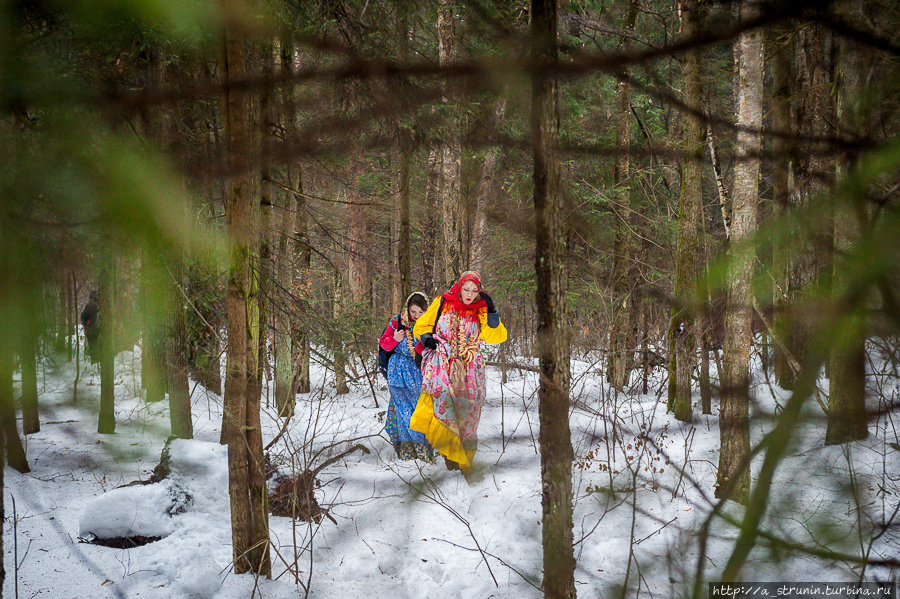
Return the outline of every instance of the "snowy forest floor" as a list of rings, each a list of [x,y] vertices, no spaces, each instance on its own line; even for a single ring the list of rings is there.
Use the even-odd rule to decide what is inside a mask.
[[[223,400],[191,382],[195,439],[171,444],[171,476],[156,484],[116,488],[151,476],[169,433],[168,404],[143,402],[139,388],[140,356],[138,349],[117,356],[115,396],[116,435],[96,434],[100,386],[97,367],[84,367],[74,400],[75,364],[47,359],[39,375],[41,431],[25,438],[30,474],[5,469],[4,597],[86,599],[123,597],[244,599],[309,596],[324,599],[376,597],[535,599],[542,596],[541,503],[537,374],[512,368],[504,385],[496,368],[488,367],[488,396],[479,431],[476,480],[470,484],[442,464],[398,461],[382,427],[389,398],[384,380],[359,380],[347,395],[335,396],[332,374],[314,364],[312,393],[298,395],[296,414],[269,456],[281,474],[298,473],[360,443],[370,452],[355,451],[321,471],[315,499],[333,517],[310,523],[272,516],[273,580],[233,575],[225,448],[218,444]],[[599,360],[574,359],[571,422],[576,462],[573,473],[576,586],[579,597],[689,597],[700,566],[704,580],[717,580],[733,549],[744,507],[728,502],[711,518],[719,446],[718,405],[714,398],[713,415],[700,415],[696,398],[694,423],[684,425],[665,412],[664,372],[654,372],[648,393],[613,394],[603,380]],[[888,561],[900,554],[900,531],[895,517],[900,497],[900,441],[894,412],[884,411],[869,423],[870,438],[845,446],[824,446],[825,419],[816,400],[808,400],[785,458],[779,463],[763,523],[765,531],[741,572],[745,581],[826,582],[897,581],[899,571],[883,565],[863,567],[838,553]],[[768,384],[758,368],[754,373],[751,434],[754,447],[773,428],[789,394]],[[882,409],[898,396],[898,377],[869,372],[871,409]],[[160,536],[160,541],[123,550],[79,541],[88,536]],[[262,415],[264,445],[275,437],[283,423],[268,406]],[[753,461],[754,482],[765,454],[759,452]]]

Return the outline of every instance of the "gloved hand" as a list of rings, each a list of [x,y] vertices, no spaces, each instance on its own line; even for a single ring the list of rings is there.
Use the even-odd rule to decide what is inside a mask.
[[[496,312],[496,308],[492,299],[485,291],[480,291],[480,295],[482,299],[486,302],[488,312]]]
[[[424,333],[420,338],[420,340],[424,346],[432,350],[436,350],[438,342],[433,336],[433,335],[429,333]]]

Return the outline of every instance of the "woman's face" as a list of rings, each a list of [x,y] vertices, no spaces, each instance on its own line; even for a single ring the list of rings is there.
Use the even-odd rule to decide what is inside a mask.
[[[409,315],[412,321],[416,321],[425,311],[417,305],[413,305],[409,307]]]
[[[467,281],[462,285],[460,293],[463,304],[469,305],[473,303],[476,299],[480,297],[478,287],[474,281]]]

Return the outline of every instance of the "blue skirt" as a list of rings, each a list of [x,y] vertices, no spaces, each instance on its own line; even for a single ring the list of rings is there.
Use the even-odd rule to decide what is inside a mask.
[[[401,387],[389,386],[391,397],[387,414],[385,427],[392,443],[396,445],[406,442],[418,442],[430,448],[424,434],[410,429],[410,418],[417,405],[420,392],[420,388],[410,387]]]

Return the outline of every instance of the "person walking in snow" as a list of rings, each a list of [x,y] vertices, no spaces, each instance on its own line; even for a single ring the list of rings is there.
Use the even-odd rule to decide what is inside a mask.
[[[391,320],[380,339],[379,344],[384,351],[391,352],[387,369],[387,380],[391,397],[388,408],[385,428],[398,456],[404,460],[422,459],[427,462],[433,462],[436,454],[423,434],[410,430],[410,420],[417,403],[422,385],[422,377],[417,358],[421,357],[422,348],[412,330],[417,320],[428,308],[428,299],[424,293],[414,292],[408,297],[403,310],[399,315]]]
[[[474,271],[466,271],[449,291],[436,298],[424,315],[417,320],[414,332],[424,346],[422,363],[423,383],[417,406],[411,420],[412,430],[424,433],[430,444],[444,456],[446,467],[451,470],[460,469],[464,475],[469,473],[477,447],[477,430],[486,394],[484,364],[481,343],[499,344],[507,340],[507,332],[491,297],[484,289],[480,275]]]
[[[99,292],[93,289],[90,293],[90,299],[85,305],[80,315],[80,319],[85,332],[86,342],[86,352],[92,365],[100,361],[100,318],[101,320],[100,309]]]

